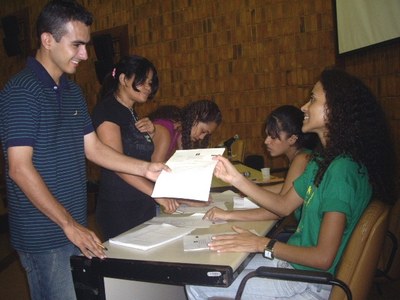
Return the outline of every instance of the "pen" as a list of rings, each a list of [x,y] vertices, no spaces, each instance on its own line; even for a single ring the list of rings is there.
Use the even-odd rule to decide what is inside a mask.
[[[98,243],[96,244],[101,247],[103,250],[108,251],[108,248],[103,245],[104,244]]]

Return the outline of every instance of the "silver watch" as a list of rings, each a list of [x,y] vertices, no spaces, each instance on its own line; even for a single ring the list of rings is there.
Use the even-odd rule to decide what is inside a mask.
[[[276,239],[271,239],[267,245],[266,246],[264,250],[263,256],[268,259],[273,260],[274,258],[274,246],[277,241]]]

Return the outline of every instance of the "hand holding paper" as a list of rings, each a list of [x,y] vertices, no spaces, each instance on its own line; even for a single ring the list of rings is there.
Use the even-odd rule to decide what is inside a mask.
[[[222,155],[225,149],[223,148],[208,148],[205,149],[177,150],[173,156],[165,163],[170,167],[171,172],[162,171],[157,180],[152,195],[153,198],[163,197],[174,198],[183,198],[204,201],[208,201],[213,173],[217,161],[212,159],[213,156],[218,155]]]

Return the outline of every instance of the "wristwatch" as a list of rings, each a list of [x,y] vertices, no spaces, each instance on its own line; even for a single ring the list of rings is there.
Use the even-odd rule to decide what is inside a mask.
[[[264,252],[263,256],[268,259],[273,260],[274,258],[274,246],[277,241],[276,239],[271,239],[267,245],[266,246],[264,250]]]

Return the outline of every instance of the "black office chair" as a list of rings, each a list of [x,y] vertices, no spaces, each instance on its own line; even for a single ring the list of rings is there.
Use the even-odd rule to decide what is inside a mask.
[[[383,296],[383,292],[381,288],[381,285],[391,281],[396,281],[400,279],[400,199],[398,199],[395,204],[391,207],[390,211],[389,222],[389,226],[385,236],[385,240],[378,265],[375,275],[375,283],[379,293]]]
[[[264,168],[264,157],[261,155],[247,155],[244,160],[244,164],[247,166],[257,170],[259,170],[262,168]]]
[[[353,232],[345,250],[335,276],[327,272],[309,271],[269,267],[261,267],[245,276],[239,286],[235,299],[240,300],[247,281],[254,276],[273,279],[288,280],[305,282],[334,285],[329,300],[337,300],[350,299],[362,300],[367,298],[370,286],[371,286],[388,224],[389,206],[379,201],[372,201],[366,209]]]

